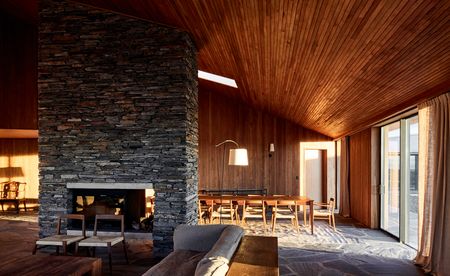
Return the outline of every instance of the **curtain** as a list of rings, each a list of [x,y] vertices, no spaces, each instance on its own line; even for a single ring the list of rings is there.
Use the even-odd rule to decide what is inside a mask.
[[[350,150],[349,137],[347,136],[341,139],[341,147],[340,168],[341,172],[340,177],[341,188],[340,191],[340,204],[339,211],[342,216],[346,217],[350,217],[350,192],[349,179],[350,173],[349,175],[350,163]]]
[[[419,217],[419,246],[417,255],[415,260],[417,264],[422,266],[426,272],[436,275],[448,275],[450,268],[450,93],[447,93],[419,105]]]

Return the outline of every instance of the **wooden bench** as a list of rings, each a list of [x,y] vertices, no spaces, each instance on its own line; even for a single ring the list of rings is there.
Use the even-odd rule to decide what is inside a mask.
[[[244,236],[242,239],[240,244],[231,261],[230,267],[227,275],[231,276],[262,275],[272,276],[273,275],[279,275],[278,254],[278,243],[276,237],[254,236]]]
[[[25,188],[26,183],[19,182],[13,181],[7,181],[9,182],[4,182],[0,183],[0,204],[3,212],[4,210],[4,203],[12,203],[15,207],[18,214],[19,212],[19,206],[21,202],[24,206],[25,211],[26,211]]]

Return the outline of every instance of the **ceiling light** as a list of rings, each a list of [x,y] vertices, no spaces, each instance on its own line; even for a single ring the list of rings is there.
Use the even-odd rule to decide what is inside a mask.
[[[237,88],[237,85],[235,80],[221,76],[206,72],[199,70],[198,72],[198,76],[199,78],[211,81],[218,83],[236,88]]]

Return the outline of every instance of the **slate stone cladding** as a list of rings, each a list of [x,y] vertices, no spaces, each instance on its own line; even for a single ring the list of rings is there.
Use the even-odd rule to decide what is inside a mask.
[[[177,29],[100,10],[67,1],[40,0],[38,77],[39,97],[39,137],[40,209],[39,214],[40,236],[46,236],[54,232],[57,213],[72,211],[72,195],[65,185],[70,182],[123,183],[152,183],[156,193],[154,232],[154,254],[163,256],[172,250],[172,238],[174,227],[180,223],[197,224],[196,205],[198,181],[198,105],[196,48],[188,34]]]

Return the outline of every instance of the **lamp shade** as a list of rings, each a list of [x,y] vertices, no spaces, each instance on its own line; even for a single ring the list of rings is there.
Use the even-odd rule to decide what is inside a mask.
[[[237,148],[235,149],[230,149],[229,156],[229,165],[246,166],[248,166],[248,160],[247,149],[243,148]]]

